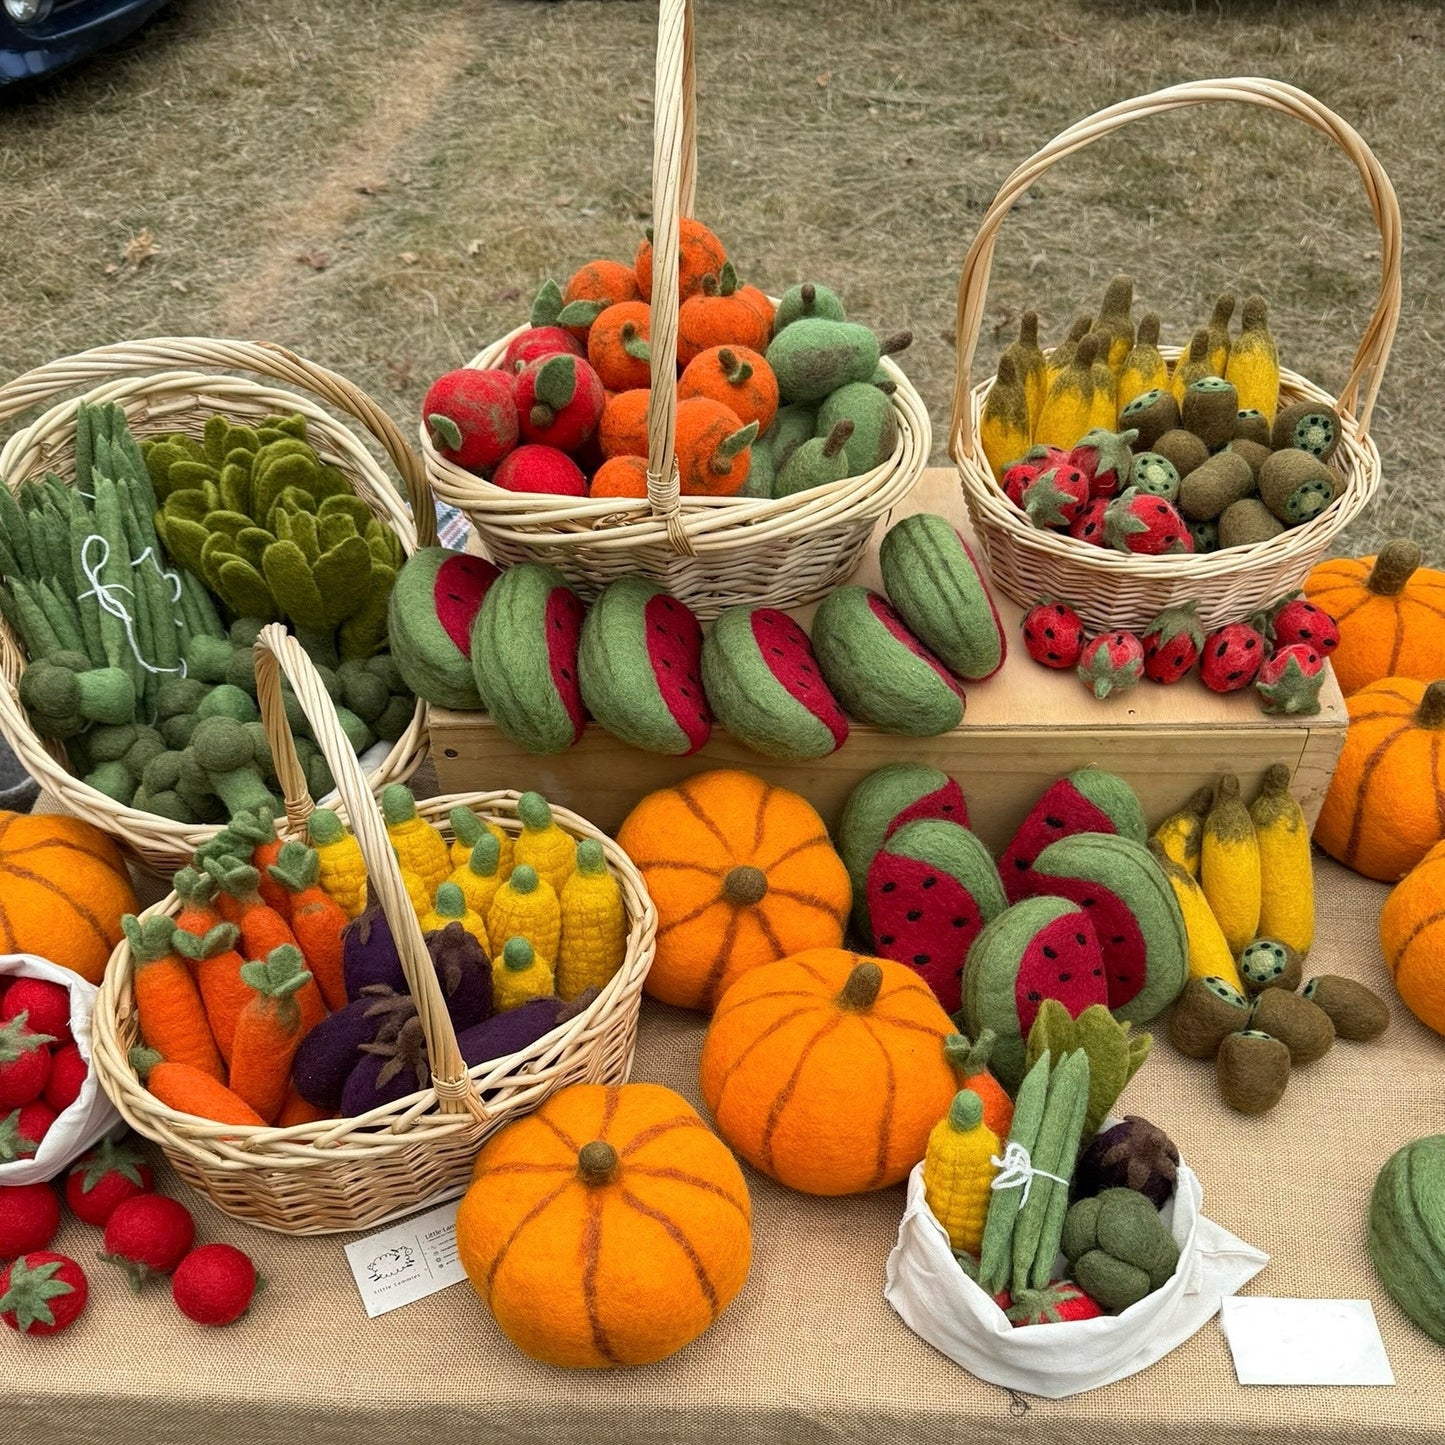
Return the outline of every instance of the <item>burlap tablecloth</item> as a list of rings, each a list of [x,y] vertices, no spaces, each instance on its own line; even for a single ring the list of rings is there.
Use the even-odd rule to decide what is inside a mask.
[[[910,1333],[882,1300],[884,1262],[896,1236],[903,1189],[836,1201],[805,1198],[752,1174],[756,1256],[746,1289],[709,1333],[668,1362],[605,1374],[561,1372],[531,1363],[510,1346],[465,1283],[368,1322],[342,1253],[346,1237],[291,1240],[236,1224],[183,1190],[205,1240],[228,1240],[252,1252],[271,1282],[248,1319],[224,1331],[203,1331],[178,1316],[161,1286],[132,1297],[115,1271],[94,1261],[99,1235],[70,1220],[56,1243],[88,1266],[93,1300],[80,1324],[58,1340],[4,1340],[0,1403],[4,1440],[132,1445],[478,1445],[482,1442],[815,1442],[1046,1442],[1050,1445],[1337,1441],[1358,1445],[1445,1440],[1445,1351],[1409,1324],[1379,1286],[1364,1250],[1366,1202],[1377,1168],[1405,1140],[1445,1129],[1445,1041],[1420,1027],[1394,997],[1375,940],[1383,889],[1322,861],[1318,878],[1320,935],[1311,971],[1346,973],[1371,983],[1392,1000],[1392,1030],[1375,1045],[1343,1044],[1295,1077],[1282,1104],[1260,1120],[1238,1117],[1220,1104],[1211,1065],[1182,1059],[1164,1039],[1124,1101],[1169,1131],[1203,1180],[1207,1213],[1273,1257],[1248,1292],[1288,1296],[1366,1297],[1374,1301],[1398,1384],[1392,1389],[1239,1388],[1217,1319],[1167,1359],[1132,1379],[1067,1401],[1018,1400],[969,1376]],[[645,1008],[634,1077],[667,1083],[697,1102],[696,1069],[701,1020],[650,1004]]]

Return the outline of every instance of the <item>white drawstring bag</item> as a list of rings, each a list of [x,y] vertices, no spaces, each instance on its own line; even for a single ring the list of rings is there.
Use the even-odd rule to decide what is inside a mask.
[[[77,1099],[58,1116],[33,1156],[0,1164],[0,1186],[13,1186],[51,1180],[120,1122],[120,1117],[101,1088],[92,1065]],[[29,976],[56,983],[70,990],[70,1027],[82,1057],[91,1064],[91,1020],[98,989],[68,969],[33,954],[0,954],[0,976]]]

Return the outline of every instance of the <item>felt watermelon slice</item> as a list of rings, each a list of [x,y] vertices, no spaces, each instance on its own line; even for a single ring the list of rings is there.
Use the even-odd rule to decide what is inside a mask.
[[[388,604],[388,631],[392,654],[404,681],[419,698],[459,710],[479,710],[482,706],[470,663],[471,629],[488,590],[501,574],[497,567],[483,558],[439,547],[422,548],[407,559],[398,574]]]

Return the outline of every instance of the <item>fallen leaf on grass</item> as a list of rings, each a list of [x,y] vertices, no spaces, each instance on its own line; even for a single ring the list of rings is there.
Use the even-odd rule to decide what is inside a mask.
[[[411,251],[405,251],[398,254],[398,259],[404,264],[408,266],[413,266],[417,264],[420,259],[419,254]]]
[[[474,238],[467,243],[466,252],[468,256],[475,256],[481,253],[484,248],[484,242],[478,238]]]
[[[123,261],[135,270],[159,253],[159,248],[155,245],[153,235],[147,227],[127,242],[123,252]]]
[[[182,279],[177,278],[171,280],[169,284],[176,291],[182,294],[188,294],[189,290],[188,284]]]
[[[831,81],[832,75],[832,71],[825,71],[815,76],[816,84],[821,88],[826,88]]]
[[[319,250],[309,250],[298,255],[296,259],[300,262],[319,272],[328,268],[332,259],[330,253]]]

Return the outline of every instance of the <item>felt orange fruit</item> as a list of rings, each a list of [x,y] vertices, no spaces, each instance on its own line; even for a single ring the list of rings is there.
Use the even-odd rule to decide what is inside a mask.
[[[598,432],[598,443],[605,458],[627,455],[632,455],[646,458],[648,451],[647,417],[651,391],[646,387],[612,394],[606,400]]]
[[[1367,877],[1393,882],[1407,874],[1445,834],[1445,680],[1424,683],[1410,678],[1391,677],[1372,683],[1347,698],[1350,726],[1314,832],[1314,839],[1330,856]]]
[[[606,307],[639,299],[640,293],[634,268],[613,260],[599,259],[583,264],[568,280],[562,294],[564,305],[580,301]],[[586,326],[573,325],[566,328],[585,342],[590,328]]]
[[[526,1354],[553,1365],[589,1369],[650,1363],[670,1355],[707,1330],[746,1280],[751,1258],[751,1205],[746,1183],[733,1156],[683,1097],[657,1084],[575,1085],[557,1092],[534,1113],[502,1128],[484,1145],[456,1219],[457,1248],[468,1277],[504,1333]]]
[[[684,367],[703,351],[716,346],[739,345],[758,351],[766,350],[770,337],[770,324],[759,312],[754,302],[737,295],[738,285],[731,263],[726,263],[719,275],[704,276],[701,293],[685,299],[679,311],[677,352],[679,361]]]
[[[732,496],[745,484],[751,467],[751,445],[758,435],[757,422],[742,424],[736,414],[725,404],[705,397],[693,397],[678,403],[676,415],[675,444],[680,490],[684,495]]]
[[[650,306],[645,302],[633,299],[610,306],[597,317],[587,336],[588,359],[608,390],[619,393],[650,386]]]
[[[948,1110],[959,1081],[943,1047],[954,1026],[925,983],[903,964],[823,947],[745,973],[720,999],[700,1057],[703,1096],[724,1139],[751,1164],[790,1187],[812,1194],[839,1195],[878,1189],[901,1181],[924,1156],[930,1130]]]
[[[728,407],[742,423],[757,421],[760,435],[768,430],[778,410],[779,392],[776,377],[762,354],[745,346],[716,346],[699,353],[686,367],[678,383],[678,396],[681,401],[696,396],[711,398]]]
[[[623,823],[616,838],[644,876],[659,916],[656,953],[644,986],[649,995],[680,1007],[709,1010],[723,989],[749,970],[802,950],[839,945],[851,900],[849,877],[818,814],[804,798],[743,771],[716,769],[642,798]]]
[[[767,329],[765,335],[771,337],[775,316],[775,309],[771,301],[764,292],[755,286],[745,285],[738,287],[735,295],[749,304],[755,309]]]
[[[70,969],[92,983],[98,983],[121,933],[120,917],[139,908],[122,855],[111,840],[87,822],[63,815],[24,815],[0,811],[0,953],[29,951]]]
[[[605,461],[592,478],[589,489],[591,496],[598,497],[646,498],[647,493],[647,461],[645,457],[630,455],[618,455]]]
[[[1445,842],[1437,846],[1390,892],[1380,916],[1380,945],[1401,999],[1420,1020],[1436,1032],[1445,1035]]]
[[[702,291],[704,275],[719,275],[727,259],[723,244],[706,226],[690,217],[680,219],[679,276],[679,296],[683,300]],[[651,300],[653,242],[649,237],[640,243],[635,262],[635,271],[642,300]]]

